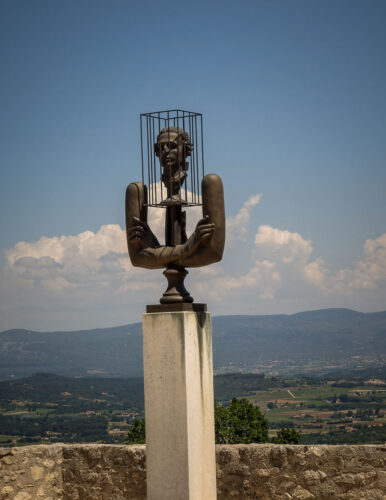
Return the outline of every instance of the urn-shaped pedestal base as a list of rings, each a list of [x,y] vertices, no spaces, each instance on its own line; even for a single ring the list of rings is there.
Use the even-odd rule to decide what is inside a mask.
[[[166,291],[160,299],[160,304],[176,303],[185,302],[192,303],[194,299],[190,295],[186,289],[184,285],[184,280],[188,272],[185,268],[175,266],[171,266],[166,269],[163,273],[168,281],[168,285]]]

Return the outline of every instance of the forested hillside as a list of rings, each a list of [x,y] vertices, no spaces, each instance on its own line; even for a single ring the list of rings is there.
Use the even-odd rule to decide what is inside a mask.
[[[344,309],[327,309],[288,315],[246,316],[222,316],[213,318],[213,346],[214,366],[216,373],[226,373],[232,371],[263,371],[268,374],[292,374],[307,373],[319,375],[332,371],[351,370],[382,369],[385,365],[386,339],[386,312],[366,314]],[[69,376],[100,376],[117,377],[142,376],[142,340],[140,323],[120,327],[68,332],[35,332],[24,330],[11,330],[0,333],[0,379],[27,376],[37,372],[46,372]]]

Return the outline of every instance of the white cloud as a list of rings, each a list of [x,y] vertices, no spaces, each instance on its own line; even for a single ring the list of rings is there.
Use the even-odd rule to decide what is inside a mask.
[[[120,261],[127,255],[124,231],[117,225],[104,225],[95,233],[87,231],[75,235],[56,237],[43,237],[35,242],[19,242],[11,249],[6,252],[6,257],[8,264],[8,270],[11,270],[19,276],[27,280],[35,280],[53,287],[56,282],[60,288],[71,287],[105,279],[107,263],[115,263],[115,272],[126,274],[132,271]],[[112,267],[106,272],[111,273]]]
[[[274,228],[267,225],[260,225],[254,239],[254,248],[250,250],[253,257],[250,268],[246,273],[235,275],[227,275],[225,272],[214,280],[212,297],[220,301],[231,292],[234,296],[237,291],[251,297],[255,296],[260,299],[267,300],[274,299],[279,291],[294,286],[295,282],[303,279],[303,271],[309,257],[313,250],[310,241],[304,239],[300,234]]]
[[[360,303],[360,291],[371,290],[380,292],[386,301],[384,290],[386,283],[386,233],[375,240],[367,240],[364,247],[364,259],[357,262],[353,269],[345,269],[332,276],[323,260],[319,258],[312,260],[313,247],[310,240],[303,238],[299,233],[283,230],[266,225],[260,225],[254,239],[255,246],[251,253],[253,257],[249,271],[245,273],[231,274],[223,268],[211,280],[210,286],[205,281],[196,286],[200,293],[206,293],[212,300],[223,303],[238,303],[242,309],[245,305],[245,300],[249,301],[251,311],[259,300],[280,302],[292,300],[294,304],[300,298],[304,303],[308,297],[314,297],[321,304],[313,307],[338,306],[350,307],[348,300],[357,294],[351,306]],[[303,309],[299,305],[298,310]]]
[[[318,258],[318,259],[308,263],[304,266],[304,277],[307,282],[316,286],[322,289],[326,289],[326,277],[328,273],[328,270],[323,260]]]
[[[386,233],[375,239],[367,239],[364,246],[364,259],[356,262],[354,269],[344,269],[338,272],[332,281],[332,286],[338,290],[351,293],[357,290],[376,290],[378,285],[386,281]]]
[[[227,220],[227,246],[232,245],[236,241],[245,241],[248,233],[248,227],[251,215],[251,211],[256,205],[260,203],[263,194],[257,194],[249,197],[240,210],[237,215],[228,217]]]
[[[298,261],[303,262],[308,259],[313,250],[310,240],[306,240],[298,233],[293,233],[286,230],[282,230],[265,225],[260,225],[254,241],[258,254],[267,258],[274,256],[276,260],[281,260],[282,262],[287,264]]]

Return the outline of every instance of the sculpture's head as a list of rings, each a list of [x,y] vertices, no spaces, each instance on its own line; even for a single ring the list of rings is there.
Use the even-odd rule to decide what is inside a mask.
[[[184,129],[177,127],[168,127],[161,130],[157,138],[157,142],[154,146],[155,153],[165,171],[167,170],[171,173],[180,168],[185,171],[187,170],[188,166],[186,159],[191,153],[192,145],[188,134]]]

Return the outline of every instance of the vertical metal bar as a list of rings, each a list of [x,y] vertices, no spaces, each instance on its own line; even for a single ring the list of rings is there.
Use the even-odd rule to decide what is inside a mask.
[[[152,140],[151,145],[152,149],[153,167],[154,177],[154,181],[155,203],[157,206],[157,186],[156,167],[156,161],[154,145],[155,143],[154,124],[155,118],[153,114],[152,119]]]
[[[142,175],[142,181],[143,185],[145,183],[144,174],[144,168],[143,149],[143,137],[142,128],[143,126],[142,121],[143,115],[140,115],[140,134],[141,152],[141,157]]]
[[[195,123],[195,116],[196,115],[192,114],[192,139],[194,147],[193,149],[194,151],[194,182],[195,190],[194,203],[197,203],[197,188],[198,190],[197,183],[197,174],[196,176],[197,166],[196,144]]]
[[[149,163],[149,155],[148,157],[149,149],[149,142],[148,123],[148,117],[146,114],[146,129],[147,149],[147,165],[148,181],[149,193],[150,199],[148,200],[148,204],[151,204],[152,203],[150,186],[151,186],[150,172]]]
[[[178,152],[179,150],[177,145],[177,153],[178,173],[178,181],[179,191],[178,189],[179,198],[180,204],[181,202],[181,176],[182,172],[181,159],[179,156]],[[179,119],[178,110],[176,110],[176,118],[174,118],[174,121],[175,123],[177,119],[177,129],[179,126]],[[177,139],[177,143],[178,145],[178,140],[180,139]]]
[[[154,123],[154,118],[152,114],[150,124],[151,130],[151,134],[150,151],[152,160],[151,164],[152,166],[152,170],[153,186],[152,184],[153,190],[153,200],[156,204],[157,203],[156,196],[156,178],[155,171],[154,150],[154,129],[153,131]]]
[[[202,177],[206,176],[205,175],[204,162],[204,152],[203,127],[203,117],[201,113],[200,117],[201,119],[201,152],[202,170]]]
[[[149,182],[148,191],[150,195],[150,202],[152,205],[153,201],[152,182],[153,181],[152,177],[151,158],[150,152],[151,142],[150,118],[150,116],[149,115],[147,118],[147,134],[148,140],[147,144],[148,148],[147,150],[148,160]]]
[[[152,144],[152,132],[151,125],[152,117],[150,113],[149,118],[149,158],[150,162],[149,164],[150,168],[151,182],[151,190],[152,200],[152,204],[154,204],[154,184],[153,171],[153,167],[152,162],[153,160],[151,152]]]
[[[188,130],[187,130],[189,137],[191,143],[191,134],[190,119],[190,115],[188,112],[187,117],[187,126]],[[191,173],[192,171],[192,156],[190,156],[190,193],[193,193],[192,192],[192,180],[193,178]],[[190,195],[188,199],[189,203],[191,202],[191,194]],[[189,187],[189,183],[187,183],[187,187]]]
[[[159,160],[159,164],[160,182],[160,189],[161,199],[160,201],[162,204],[163,200],[163,192],[162,173],[162,169],[160,161]],[[157,135],[159,136],[161,128],[161,123],[160,112],[158,112],[158,133]],[[159,155],[159,150],[158,153]]]
[[[195,190],[195,185],[194,164],[194,147],[192,147],[191,164],[191,202],[194,203],[195,199],[195,194],[194,196]],[[192,125],[192,116],[190,112],[189,115],[189,134],[192,145],[193,144]]]
[[[152,134],[152,115],[150,115],[149,118],[149,157],[150,161],[151,179],[151,185],[152,203],[154,204],[155,200],[154,191],[154,176],[153,166],[152,145],[152,139],[153,141]]]
[[[154,124],[155,118],[153,113],[152,118],[152,123],[151,121],[152,129],[152,135],[153,139],[151,142],[151,154],[153,158],[153,167],[154,185],[155,203],[157,206],[157,167],[155,157],[154,145],[156,140],[154,132]]]
[[[164,129],[165,129],[165,125],[166,121],[164,117],[165,115],[164,111],[162,114],[161,120],[162,120],[161,130]],[[163,189],[164,187],[166,191],[165,200],[167,199],[167,186],[163,184]],[[164,172],[164,170],[161,164],[160,165],[162,172]]]
[[[167,125],[168,135],[168,139],[169,157],[170,155],[170,113],[168,110],[167,115]],[[172,177],[173,176],[169,175],[169,188],[168,197],[172,192]],[[169,165],[168,166],[169,168]],[[171,171],[170,172],[171,174]]]
[[[197,185],[197,189],[198,203],[199,201],[200,188],[199,185],[199,175],[198,156],[198,146],[197,127],[197,116],[196,114],[194,118],[195,122],[195,147],[196,167]]]
[[[194,154],[194,165],[195,185],[195,203],[198,203],[198,179],[197,174],[198,164],[197,149],[197,145],[196,124],[196,116],[194,113],[192,117],[193,133]]]
[[[188,177],[188,173],[186,170],[186,178],[185,182],[184,191],[185,194],[184,199],[185,203],[187,203],[187,193]],[[185,111],[182,111],[183,114],[182,119],[182,127],[185,132]],[[184,150],[184,154],[186,154],[185,148]],[[185,143],[185,140],[184,141]]]

